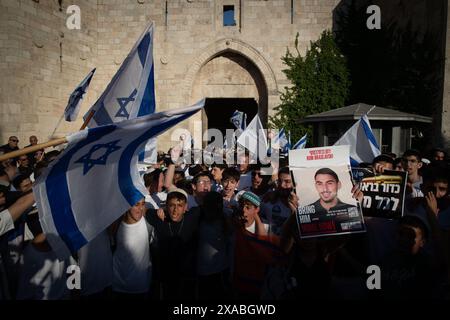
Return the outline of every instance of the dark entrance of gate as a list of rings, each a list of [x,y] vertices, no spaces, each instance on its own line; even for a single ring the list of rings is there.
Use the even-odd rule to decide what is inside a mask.
[[[205,104],[204,110],[206,114],[207,122],[207,129],[214,128],[220,130],[225,137],[226,129],[235,129],[234,125],[230,121],[231,116],[236,109],[247,114],[247,125],[258,112],[258,104],[254,98],[207,98]]]

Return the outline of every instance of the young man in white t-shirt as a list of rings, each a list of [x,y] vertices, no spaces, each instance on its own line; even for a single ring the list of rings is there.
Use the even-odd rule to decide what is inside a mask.
[[[152,226],[147,223],[144,217],[145,211],[145,203],[143,198],[138,203],[129,209],[123,216],[115,235],[116,243],[116,248],[113,255],[113,279],[112,288],[117,298],[124,299],[147,298],[150,294],[152,274],[152,264],[150,252],[150,246],[154,239],[154,231]]]

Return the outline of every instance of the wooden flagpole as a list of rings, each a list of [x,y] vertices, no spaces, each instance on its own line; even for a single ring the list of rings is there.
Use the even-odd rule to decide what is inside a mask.
[[[84,130],[85,129],[92,118],[94,116],[95,112],[94,110],[91,110],[85,121],[81,127],[80,126],[80,130]]]
[[[0,162],[7,160],[11,158],[14,158],[43,149],[50,147],[53,147],[58,145],[63,144],[68,142],[65,136],[61,138],[59,138],[43,143],[28,147],[11,152],[1,155],[0,156]]]
[[[43,143],[28,147],[18,150],[1,155],[0,156],[0,162],[7,160],[11,158],[14,158],[43,149],[50,147],[54,147],[58,145],[63,144],[68,142],[66,138],[62,137]],[[92,109],[80,129],[80,130],[84,130],[96,112]],[[57,127],[59,126],[59,122],[61,122],[62,117],[58,123]],[[54,131],[56,131],[56,127]]]

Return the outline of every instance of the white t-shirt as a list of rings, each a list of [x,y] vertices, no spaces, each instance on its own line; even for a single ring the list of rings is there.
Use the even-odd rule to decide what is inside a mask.
[[[54,251],[38,251],[31,242],[24,249],[20,266],[17,296],[18,300],[30,299],[35,300],[57,300],[70,298],[70,292],[66,283],[68,274],[66,273],[68,266],[77,264],[71,257],[61,261],[59,261]]]
[[[281,235],[282,226],[287,219],[291,214],[291,209],[284,204],[281,200],[277,200],[275,203],[269,202],[265,202],[261,204],[260,214],[262,222],[270,225],[270,232],[277,235]]]
[[[0,212],[0,236],[13,229],[14,229],[14,222],[8,209],[6,209]]]
[[[110,240],[107,231],[105,230],[78,251],[79,265],[81,273],[81,295],[88,295],[101,292],[103,290],[107,287],[112,285],[113,271],[113,261]]]
[[[150,290],[152,266],[150,258],[149,241],[149,236],[147,226],[144,218],[141,218],[138,223],[131,224],[127,224],[122,221],[119,227],[116,235],[117,247],[113,255],[113,284],[112,286],[114,291],[129,293],[144,293]]]
[[[256,226],[255,220],[250,226],[246,228],[246,230],[253,234],[255,234]],[[265,223],[263,223],[263,225],[266,231],[269,232],[269,225]]]

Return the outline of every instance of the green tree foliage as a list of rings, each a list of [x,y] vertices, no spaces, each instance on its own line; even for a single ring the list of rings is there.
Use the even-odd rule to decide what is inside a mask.
[[[311,46],[303,58],[298,51],[298,32],[296,36],[295,43],[296,54],[293,54],[287,49],[286,55],[282,57],[282,60],[287,67],[283,71],[292,84],[292,87],[285,87],[280,97],[281,101],[280,105],[274,108],[276,112],[275,116],[270,118],[270,123],[271,127],[280,129],[284,127],[286,130],[291,132],[292,143],[294,143],[307,132],[311,137],[311,130],[310,126],[298,124],[300,120],[309,115],[326,111],[337,108],[343,107],[349,94],[350,82],[345,58],[338,49],[331,31],[325,30],[317,41],[311,42]]]

